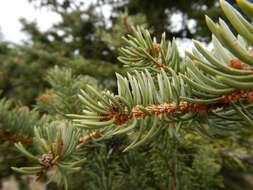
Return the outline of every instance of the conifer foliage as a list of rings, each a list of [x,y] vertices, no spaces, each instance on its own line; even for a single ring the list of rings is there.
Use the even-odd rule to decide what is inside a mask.
[[[151,36],[148,30],[143,27],[132,27],[130,34],[123,38],[124,44],[119,50],[120,55],[118,59],[127,69],[128,73],[116,73],[117,83],[117,93],[103,89],[95,79],[73,73],[71,69],[63,67],[56,67],[48,71],[46,79],[52,88],[48,90],[37,99],[37,105],[33,111],[26,108],[11,108],[9,100],[2,99],[0,103],[0,111],[1,149],[12,147],[13,151],[17,150],[30,160],[24,164],[11,167],[15,171],[25,174],[34,174],[38,180],[48,179],[67,189],[143,189],[198,190],[205,189],[236,189],[229,177],[227,170],[238,174],[252,172],[252,160],[253,94],[253,4],[246,0],[237,0],[241,13],[224,0],[220,0],[220,5],[229,22],[220,19],[217,23],[206,16],[206,23],[212,34],[213,50],[209,51],[199,41],[194,41],[194,47],[192,52],[186,52],[186,58],[180,58],[177,45],[174,39],[169,42],[164,33],[159,41]],[[16,150],[6,141],[15,143]],[[236,35],[230,30],[230,25],[236,30]]]

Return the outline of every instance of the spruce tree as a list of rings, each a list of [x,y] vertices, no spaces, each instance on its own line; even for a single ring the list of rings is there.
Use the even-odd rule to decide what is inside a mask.
[[[3,43],[0,47],[0,54],[4,72],[0,72],[2,93],[0,104],[0,143],[1,159],[0,172],[1,178],[13,174],[19,179],[23,189],[27,188],[25,181],[19,173],[33,175],[39,180],[53,182],[48,185],[48,189],[83,189],[105,190],[144,189],[194,190],[211,189],[251,189],[246,180],[244,185],[242,177],[252,172],[252,146],[253,79],[252,75],[253,55],[252,51],[253,43],[253,4],[246,0],[237,0],[241,13],[224,0],[220,0],[220,5],[229,22],[236,34],[232,32],[227,23],[221,19],[216,23],[206,16],[206,23],[212,34],[213,51],[208,51],[198,41],[194,41],[194,49],[190,52],[186,52],[186,57],[180,58],[175,40],[169,41],[164,33],[159,39],[152,37],[149,31],[142,26],[129,27],[129,33],[120,42],[119,55],[118,59],[128,72],[122,72],[122,68],[114,65],[115,70],[117,91],[108,91],[114,79],[103,82],[107,76],[103,66],[101,70],[92,66],[97,64],[95,56],[90,60],[78,55],[74,55],[72,51],[63,52],[61,48],[49,40],[44,43],[22,46],[14,49]],[[84,75],[95,69],[94,75]],[[43,72],[44,78],[38,78],[39,72]]]

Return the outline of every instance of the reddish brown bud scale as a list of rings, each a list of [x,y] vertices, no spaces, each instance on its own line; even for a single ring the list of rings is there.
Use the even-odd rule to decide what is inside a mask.
[[[238,59],[234,59],[230,60],[229,66],[232,68],[243,70],[252,70],[253,72],[253,67],[244,63]],[[252,56],[253,54],[253,50],[250,50],[249,52]]]
[[[160,45],[157,43],[153,43],[152,46],[152,50],[155,52],[160,52]]]
[[[38,99],[43,102],[49,101],[48,100],[50,96],[49,94],[43,94],[41,95],[40,95]]]
[[[65,56],[65,52],[63,51],[62,50],[59,54],[59,56],[64,57]]]
[[[243,69],[244,67],[243,63],[238,59],[232,59],[230,62],[229,66],[236,69]]]
[[[253,49],[248,51],[250,55],[253,55]]]
[[[13,143],[21,142],[25,144],[30,144],[32,143],[32,139],[28,136],[13,134],[12,134],[11,130],[5,131],[7,130],[4,130],[1,126],[0,129],[0,139],[1,137],[4,141],[8,142]]]
[[[128,16],[124,16],[123,19],[123,21],[126,33],[129,33],[130,30],[129,29]]]
[[[60,141],[62,142],[54,142],[53,141],[52,146],[54,152],[58,151],[56,150],[58,143],[60,143],[60,147],[59,154],[60,156],[63,149],[64,144],[62,140]]]
[[[156,66],[160,68],[164,68],[165,66],[162,62],[161,58],[157,58],[155,64]]]
[[[224,103],[229,103],[237,101],[243,97],[246,93],[244,90],[240,90],[240,91],[235,92],[231,94],[225,95],[220,96],[221,99],[223,99]]]
[[[253,90],[252,90],[248,92],[248,100],[251,102],[253,102]]]

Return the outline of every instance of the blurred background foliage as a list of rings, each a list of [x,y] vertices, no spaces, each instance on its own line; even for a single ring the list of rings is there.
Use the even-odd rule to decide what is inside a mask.
[[[131,32],[131,25],[144,25],[154,31],[153,35],[159,38],[164,30],[170,40],[173,36],[179,39],[199,39],[203,41],[207,41],[211,38],[204,21],[204,13],[215,19],[222,14],[220,10],[218,1],[214,0],[209,0],[187,1],[181,0],[177,1],[157,0],[146,1],[132,0],[98,0],[94,1],[48,0],[29,0],[37,9],[45,7],[59,15],[61,21],[54,24],[51,28],[46,31],[40,31],[38,24],[34,22],[30,22],[24,18],[20,20],[22,24],[22,31],[28,35],[30,39],[17,46],[7,43],[2,42],[0,48],[1,63],[2,67],[0,88],[1,86],[2,92],[1,97],[19,96],[18,100],[29,106],[35,99],[48,85],[41,77],[47,69],[56,65],[66,65],[72,68],[79,74],[88,74],[102,81],[107,80],[102,84],[108,84],[113,90],[114,72],[119,72],[122,65],[116,60],[117,54],[117,49],[122,43],[121,37],[126,34]],[[105,18],[102,9],[107,6],[112,10],[109,18]],[[36,86],[37,91],[31,90]]]

